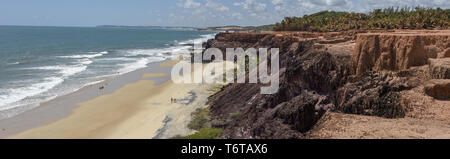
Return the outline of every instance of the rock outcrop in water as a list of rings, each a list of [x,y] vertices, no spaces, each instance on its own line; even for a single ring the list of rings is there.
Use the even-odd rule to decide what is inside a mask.
[[[258,34],[236,33],[219,33],[214,40],[207,41],[207,48],[215,47],[224,51],[227,48],[263,48],[280,48],[280,88],[277,93],[269,95],[259,94],[261,84],[241,84],[235,83],[227,85],[219,92],[209,98],[213,126],[224,129],[222,136],[226,138],[303,138],[316,135],[322,131],[309,132],[313,128],[321,126],[316,124],[326,112],[357,114],[365,116],[376,116],[386,118],[408,118],[418,114],[418,109],[428,105],[447,105],[450,110],[448,80],[424,84],[434,78],[449,79],[448,67],[444,63],[449,59],[446,55],[448,51],[450,35],[447,31],[431,31],[375,33],[346,32],[338,33],[276,33]],[[450,121],[450,114],[438,117]],[[417,103],[412,99],[422,99],[422,103]],[[431,111],[432,107],[425,107],[426,111]],[[436,98],[431,99],[426,94]]]

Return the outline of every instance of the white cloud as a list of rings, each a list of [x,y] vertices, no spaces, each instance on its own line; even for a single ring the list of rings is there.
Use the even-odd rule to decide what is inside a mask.
[[[349,2],[346,0],[311,0],[313,1],[309,0],[307,1],[310,2],[313,4],[323,6],[342,6],[347,4]]]
[[[327,5],[332,6],[340,6],[347,5],[349,2],[346,0],[326,0],[327,4]]]
[[[351,9],[354,5],[352,0],[271,0],[272,3],[276,12],[280,17],[289,16],[301,16],[305,14],[310,14],[316,12],[325,10],[346,11],[351,11]]]
[[[242,20],[243,18],[242,14],[237,12],[236,13],[232,13],[232,17],[238,20]]]
[[[205,0],[205,3],[203,4],[199,2],[197,2],[193,0],[179,0],[177,4],[179,6],[177,7],[188,9],[197,9],[193,12],[203,12],[207,10],[205,9],[211,9],[214,11],[220,11],[222,12],[229,11],[229,8],[219,3],[214,2],[211,0]],[[200,10],[202,11],[197,11]]]
[[[179,7],[184,8],[197,8],[201,6],[201,4],[197,2],[196,2],[193,0],[179,0],[177,4]]]
[[[257,13],[261,13],[265,12],[267,7],[265,3],[259,3],[254,0],[246,0],[243,2],[237,2],[232,5],[236,6],[241,7],[245,10],[247,11],[252,15],[256,15]]]
[[[285,0],[271,0],[271,2],[274,6],[275,11],[279,12],[277,13],[281,13],[283,12],[283,8],[285,8]]]
[[[352,4],[352,1],[348,0],[298,0],[298,1],[300,5],[308,8],[309,9],[315,9],[313,8],[327,10],[338,9],[342,8],[347,7]]]
[[[184,25],[188,24],[192,26],[210,26],[221,25],[216,22],[220,19],[222,23],[229,22],[230,19],[242,19],[242,16],[238,17],[233,17],[228,7],[224,5],[213,0],[179,0],[177,6],[180,8],[184,8],[176,15],[181,15],[186,18],[178,18],[173,16],[168,18],[180,21],[180,23],[184,23]]]
[[[272,4],[276,6],[284,4],[284,0],[271,0]]]
[[[229,11],[229,8],[219,3],[212,2],[211,0],[206,0],[206,2],[205,6],[214,10],[225,12],[223,11]]]

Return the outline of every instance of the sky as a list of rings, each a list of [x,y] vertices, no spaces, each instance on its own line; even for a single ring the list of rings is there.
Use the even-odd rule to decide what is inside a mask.
[[[301,16],[325,10],[361,12],[366,13],[375,8],[384,8],[392,6],[413,6],[438,7],[446,9],[450,8],[450,0],[0,0],[0,25],[56,26],[86,26],[109,25],[148,26],[181,26],[202,27],[231,25],[252,26],[269,24],[273,24],[280,21],[287,16]]]

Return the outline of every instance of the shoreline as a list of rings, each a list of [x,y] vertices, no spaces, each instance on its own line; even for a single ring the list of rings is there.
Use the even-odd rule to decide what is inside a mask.
[[[0,95],[0,120],[10,118],[40,106],[40,104],[45,103],[59,97],[71,94],[87,86],[125,74],[138,69],[145,68],[147,64],[163,61],[182,54],[188,53],[194,42],[198,41],[205,42],[209,39],[214,38],[215,32],[183,32],[172,32],[180,35],[166,39],[161,39],[157,37],[148,37],[151,39],[158,39],[156,43],[146,44],[140,45],[142,41],[136,41],[132,43],[124,43],[119,46],[108,44],[90,47],[76,46],[61,52],[45,54],[40,54],[38,50],[35,56],[34,52],[30,57],[41,59],[40,61],[29,61],[11,56],[11,61],[2,61],[1,65],[6,67],[1,67],[0,72],[7,75],[2,80]],[[162,34],[169,33],[173,33],[169,30],[163,30]],[[129,40],[137,40],[132,38]]]
[[[204,85],[194,84],[175,84],[171,82],[170,77],[171,66],[175,64],[173,61],[168,60],[151,63],[146,67],[105,81],[84,87],[77,91],[64,96],[58,97],[42,104],[36,108],[10,118],[0,120],[0,138],[155,138],[167,138],[177,135],[186,135],[194,131],[187,129],[187,124],[190,118],[190,113],[196,109],[205,105],[207,98],[210,94],[208,90],[213,84]],[[169,103],[172,96],[179,99],[188,99],[189,103]],[[100,90],[101,85],[105,88]],[[178,90],[175,92],[170,90]]]

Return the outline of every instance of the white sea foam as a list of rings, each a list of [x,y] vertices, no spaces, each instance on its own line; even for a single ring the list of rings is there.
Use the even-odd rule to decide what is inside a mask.
[[[202,43],[207,42],[207,40],[214,38],[215,34],[207,34],[205,35],[201,35],[201,37],[200,38],[183,41],[181,42],[175,41],[177,44],[177,46],[173,46],[165,48],[149,49],[140,49],[130,50],[126,51],[125,57],[126,56],[135,56],[144,55],[148,56],[167,57],[171,57],[174,55],[190,53],[189,49],[193,48],[192,47],[192,44],[197,43]]]
[[[166,59],[162,57],[149,57],[145,58],[137,59],[135,62],[131,63],[120,64],[121,67],[122,65],[122,68],[118,70],[119,75],[120,74],[124,74],[138,69],[147,67],[147,64],[152,63],[150,62],[162,61]]]
[[[60,56],[58,57],[65,58],[77,58],[75,59],[84,58],[93,58],[102,56],[108,54],[108,51],[104,51],[102,52],[97,53],[95,51],[94,54],[84,54],[78,55],[64,56]]]
[[[136,60],[132,58],[122,57],[116,57],[112,58],[108,58],[98,59],[95,61],[134,61]]]
[[[52,70],[58,70],[59,76],[54,76],[45,78],[42,82],[32,84],[29,86],[17,88],[14,88],[3,90],[0,96],[0,110],[9,109],[11,107],[4,107],[4,105],[8,105],[17,102],[26,98],[40,94],[46,92],[51,89],[60,84],[67,78],[71,76],[86,70],[87,66],[86,65],[82,65],[68,66],[64,65],[62,66],[48,66],[29,68],[29,69]]]
[[[184,41],[177,43],[180,45],[185,45],[197,43],[203,43],[208,41],[206,40],[212,39],[214,38],[216,34],[207,34],[205,35],[201,35],[201,38],[193,39]]]
[[[102,79],[104,80],[100,80],[92,82],[87,83],[78,88],[76,88],[69,92],[65,93],[66,94],[73,92],[75,92],[81,90],[81,89],[86,87],[95,85],[106,81],[107,80]]]
[[[19,62],[15,62],[11,63],[7,63],[7,65],[17,65],[21,63]]]
[[[59,72],[58,73],[62,75],[64,77],[68,77],[74,75],[83,71],[86,70],[87,67],[88,66],[80,64],[82,65],[73,65],[69,66],[65,65],[55,66],[47,66],[37,67],[28,68],[26,69],[31,69],[48,70],[59,70]]]
[[[122,74],[126,73],[142,68],[146,67],[148,63],[158,61],[162,61],[167,59],[176,57],[176,55],[189,53],[189,51],[193,47],[188,44],[193,44],[198,42],[202,43],[207,41],[208,39],[215,38],[213,37],[217,34],[209,34],[205,35],[201,35],[201,38],[194,39],[181,42],[178,43],[178,46],[174,46],[166,48],[148,49],[140,49],[128,50],[124,52],[127,54],[123,55],[129,57],[141,56],[139,55],[150,56],[146,58],[142,58],[133,63],[119,64],[124,67],[118,71],[120,72],[118,73]]]
[[[172,55],[172,54],[189,53],[188,50],[192,46],[172,46],[174,47],[155,49],[140,49],[130,50],[126,51],[125,57],[126,56],[137,56],[141,55],[152,56],[166,57]]]
[[[87,69],[87,65],[91,64],[93,62],[87,58],[78,60],[78,64],[74,65],[66,65],[50,66],[46,66],[26,68],[24,69],[41,70],[55,70],[60,75],[52,75],[54,76],[44,78],[42,81],[24,87],[4,89],[0,91],[0,111],[16,107],[18,105],[12,103],[18,102],[26,98],[38,95],[42,93],[46,92],[64,82],[65,79],[71,76],[81,72]],[[26,80],[25,83],[29,83]]]
[[[98,81],[92,82],[85,84],[84,84],[82,88],[88,86],[89,86],[101,83],[107,81],[105,80],[100,80]],[[80,87],[80,89],[81,89],[81,88]]]
[[[64,79],[57,77],[50,77],[43,79],[43,81],[38,83],[31,84],[31,85],[26,87],[14,88],[3,90],[5,95],[0,95],[0,111],[3,110],[9,109],[15,106],[5,106],[16,102],[17,102],[24,99],[28,97],[34,96],[47,91],[58,85],[64,81]]]
[[[77,61],[79,62],[79,63],[83,65],[88,65],[92,63],[94,61],[92,61],[88,59],[82,59]]]
[[[68,77],[76,74],[86,70],[88,65],[92,63],[94,61],[92,61],[87,58],[83,59],[79,59],[76,65],[66,65],[48,66],[35,67],[27,68],[24,69],[30,69],[47,70],[59,70],[59,73],[64,77]]]
[[[75,66],[63,67],[60,72],[63,76],[64,77],[68,77],[74,75],[83,71],[87,69],[87,66],[83,65],[79,65]]]

